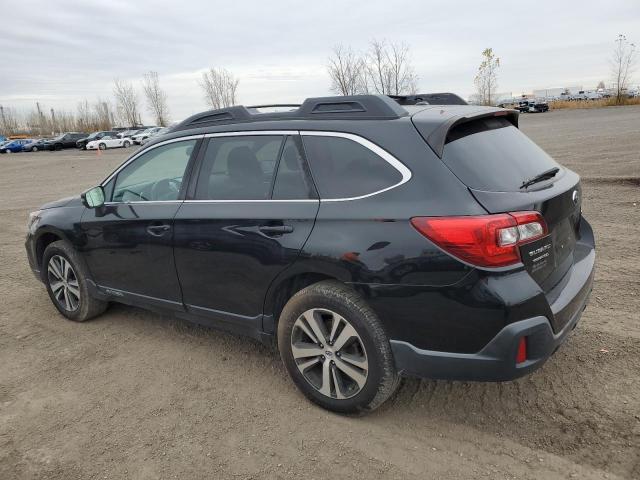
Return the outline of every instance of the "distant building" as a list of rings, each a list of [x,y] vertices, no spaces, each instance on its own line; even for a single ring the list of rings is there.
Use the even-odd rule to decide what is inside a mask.
[[[565,87],[554,87],[552,88],[533,90],[533,96],[537,98],[538,97],[545,97],[543,98],[560,96],[565,91]]]

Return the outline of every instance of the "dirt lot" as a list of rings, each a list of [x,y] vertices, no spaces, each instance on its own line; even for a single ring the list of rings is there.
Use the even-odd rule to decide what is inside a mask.
[[[253,342],[133,308],[114,305],[104,316],[82,325],[62,320],[27,266],[23,243],[27,213],[41,204],[92,186],[132,152],[113,150],[103,154],[70,152],[2,155],[0,163],[0,479],[171,478],[395,478],[640,478],[640,231],[640,106],[594,110],[561,111],[521,116],[522,129],[559,161],[584,176],[584,212],[595,228],[598,245],[598,268],[593,298],[577,330],[546,366],[526,379],[500,384],[408,380],[396,397],[377,412],[362,419],[333,415],[308,403],[288,379],[276,353]]]

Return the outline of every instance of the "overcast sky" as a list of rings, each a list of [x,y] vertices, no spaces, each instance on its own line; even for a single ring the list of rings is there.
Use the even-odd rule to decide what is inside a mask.
[[[341,43],[362,51],[373,37],[409,44],[421,92],[451,91],[466,97],[473,92],[473,79],[483,48],[492,47],[501,60],[498,91],[519,94],[533,89],[564,86],[594,88],[599,80],[610,80],[609,60],[617,33],[625,33],[630,39],[640,43],[640,0],[610,0],[603,2],[565,0],[491,1],[404,1],[384,0],[230,1],[62,0],[0,0],[2,26],[0,30],[0,104],[22,110],[30,109],[38,100],[46,108],[75,110],[78,100],[111,99],[114,77],[135,82],[138,89],[143,72],[158,71],[163,89],[167,91],[172,121],[206,109],[198,81],[203,70],[213,66],[229,68],[240,80],[239,97],[242,104],[300,102],[306,97],[328,95],[330,84],[325,67],[333,46]],[[640,71],[634,81],[640,84]]]

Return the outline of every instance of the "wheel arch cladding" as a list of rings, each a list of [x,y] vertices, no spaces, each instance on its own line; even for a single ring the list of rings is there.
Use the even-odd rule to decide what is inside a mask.
[[[344,283],[339,279],[325,273],[311,272],[306,272],[302,273],[297,273],[281,279],[277,279],[271,286],[266,296],[263,310],[265,314],[263,329],[266,333],[275,333],[281,312],[286,304],[296,293],[309,286],[316,283],[327,280],[335,280]]]
[[[65,239],[62,235],[55,233],[51,231],[46,231],[39,236],[36,242],[36,259],[38,268],[42,268],[42,263],[44,252],[48,245],[56,241]]]

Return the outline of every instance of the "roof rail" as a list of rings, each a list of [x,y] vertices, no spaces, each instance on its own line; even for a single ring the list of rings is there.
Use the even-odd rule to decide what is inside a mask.
[[[300,105],[264,105],[248,107],[242,106],[236,106],[199,113],[188,118],[171,129],[171,132],[207,126],[231,124],[261,121],[307,119],[305,120],[324,119],[357,119],[366,120],[395,119],[408,116],[408,112],[395,101],[384,95],[355,95],[345,96],[308,98]],[[275,106],[298,107],[294,110],[282,112],[256,112],[257,108],[273,107]]]
[[[401,105],[414,105],[419,104],[442,105],[468,105],[468,103],[456,94],[444,92],[442,93],[424,93],[412,95],[389,95],[389,97],[393,99]]]
[[[250,109],[270,108],[279,107],[283,108],[286,107],[292,107],[299,108],[301,104],[266,104],[262,105],[258,105],[248,106],[245,108]]]

